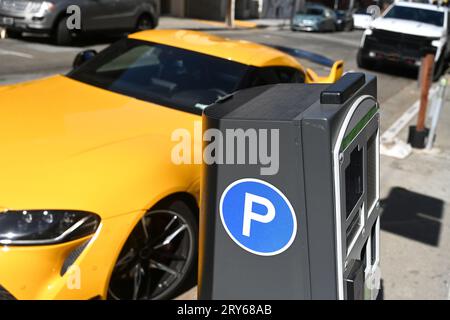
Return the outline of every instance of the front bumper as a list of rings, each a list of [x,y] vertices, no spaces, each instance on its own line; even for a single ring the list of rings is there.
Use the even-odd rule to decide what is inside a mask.
[[[0,299],[27,299],[50,300],[54,299],[73,300],[100,298],[106,299],[109,280],[117,258],[123,245],[143,212],[136,212],[108,219],[102,221],[95,235],[62,244],[45,246],[0,246]]]
[[[318,31],[321,29],[316,25],[306,25],[299,23],[295,23],[291,25],[291,29],[295,31]]]
[[[0,9],[0,27],[16,31],[36,33],[48,33],[52,30],[54,19],[50,16],[37,16],[30,14],[20,14],[12,12],[2,11]]]
[[[361,50],[361,54],[364,59],[369,60],[381,62],[386,62],[398,65],[401,65],[416,68],[420,67],[421,61],[421,55],[405,55],[404,53],[392,51],[384,51],[371,48],[370,49],[364,48]]]
[[[373,35],[366,36],[361,52],[364,58],[374,60],[385,61],[417,67],[420,66],[421,60],[425,53],[437,53],[437,48],[431,45],[431,42],[436,39],[430,39],[422,37],[410,36],[402,34],[380,31],[374,31]]]

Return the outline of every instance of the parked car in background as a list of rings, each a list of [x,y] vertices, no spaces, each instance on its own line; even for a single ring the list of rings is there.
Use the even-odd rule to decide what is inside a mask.
[[[368,28],[373,19],[371,15],[367,12],[367,8],[362,8],[357,10],[356,10],[353,15],[354,27],[356,29],[364,29]]]
[[[335,31],[337,26],[337,18],[335,12],[331,9],[325,6],[317,4],[307,3],[304,10],[299,12],[294,16],[291,27],[292,31]]]
[[[357,60],[358,66],[365,68],[369,68],[376,62],[388,61],[413,67],[419,67],[421,63],[421,59],[425,53],[434,53],[435,57],[434,80],[438,79],[443,72],[449,57],[448,35],[449,33],[449,23],[448,8],[429,4],[406,2],[398,2],[389,7],[383,15],[372,22],[369,29],[364,32],[360,48],[357,55]]]
[[[353,15],[351,10],[337,10],[333,11],[335,12],[337,18],[336,23],[336,29],[340,31],[349,31],[353,30],[354,26],[354,22]]]
[[[23,32],[43,34],[54,37],[56,43],[62,45],[67,45],[71,43],[73,33],[97,31],[112,31],[129,32],[155,28],[158,23],[158,14],[156,0],[53,0],[49,1],[7,0],[0,0],[0,27],[6,28],[7,32],[10,36],[21,36]],[[81,14],[81,30],[69,30],[66,23],[68,18],[67,9],[70,5],[75,5],[79,6]]]

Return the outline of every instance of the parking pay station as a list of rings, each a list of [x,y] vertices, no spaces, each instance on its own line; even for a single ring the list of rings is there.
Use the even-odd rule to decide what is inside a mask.
[[[203,146],[211,152],[211,143],[215,143],[214,155],[217,161],[204,165],[200,234],[199,299],[375,299],[379,286],[379,112],[376,77],[360,73],[347,73],[336,84],[278,84],[244,90],[227,97],[204,111],[203,120],[204,136],[211,138]]]

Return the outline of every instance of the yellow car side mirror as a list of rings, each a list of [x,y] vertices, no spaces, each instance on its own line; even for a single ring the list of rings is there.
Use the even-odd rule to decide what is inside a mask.
[[[342,77],[343,73],[343,69],[344,63],[342,60],[339,60],[335,62],[331,68],[329,75],[324,77],[317,75],[317,73],[313,70],[309,68],[306,70],[307,82],[308,83],[333,83],[340,79]]]

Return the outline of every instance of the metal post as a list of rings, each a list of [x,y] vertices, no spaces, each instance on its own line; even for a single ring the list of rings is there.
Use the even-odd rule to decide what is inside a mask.
[[[447,84],[447,80],[446,78],[442,78],[440,82],[440,88],[439,92],[437,96],[438,101],[437,101],[435,110],[432,117],[432,121],[430,131],[428,136],[426,149],[430,150],[433,146],[438,123],[440,115],[445,99],[446,90]]]
[[[235,22],[235,0],[227,0],[227,9],[226,20],[226,24],[228,28],[234,28]]]
[[[420,107],[419,111],[417,124],[416,131],[421,132],[425,130],[425,121],[427,108],[428,104],[428,100],[429,90],[431,83],[432,72],[434,60],[434,54],[427,54],[422,61],[422,76],[420,80],[421,82],[421,90]]]

